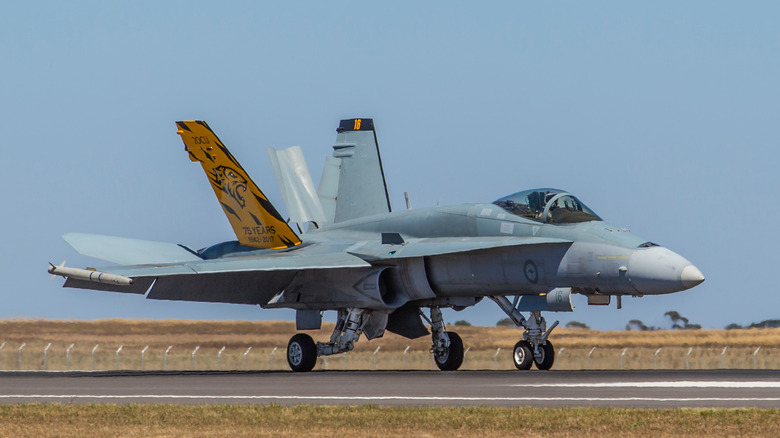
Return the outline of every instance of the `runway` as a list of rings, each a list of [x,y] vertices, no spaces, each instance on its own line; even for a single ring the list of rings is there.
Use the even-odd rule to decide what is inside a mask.
[[[297,374],[290,372],[20,372],[8,371],[0,372],[0,403],[123,403],[224,404],[282,404],[414,406],[513,406],[568,407],[584,406],[642,408],[716,407],[734,408],[743,407],[780,408],[780,372],[771,370],[690,370],[642,371],[459,371],[453,372],[417,371],[326,371]]]

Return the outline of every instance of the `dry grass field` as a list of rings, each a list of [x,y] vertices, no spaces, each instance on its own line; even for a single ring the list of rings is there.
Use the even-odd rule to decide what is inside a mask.
[[[491,437],[520,436],[685,437],[780,436],[780,410],[679,409],[675,410],[590,408],[505,408],[471,407],[383,408],[372,406],[329,406],[229,405],[207,406],[165,405],[114,405],[18,404],[0,406],[0,436],[29,437],[133,436],[244,437],[343,436],[345,432],[352,436]],[[218,350],[225,348],[218,366],[222,369],[287,369],[283,348],[295,330],[293,322],[132,321],[116,320],[88,321],[0,320],[0,370],[66,370],[66,351],[70,345],[70,369],[91,369],[95,344],[94,370],[141,369],[141,351],[148,346],[144,359],[144,369],[162,370],[164,351],[171,345],[167,369],[217,369]],[[622,350],[628,348],[623,358],[624,368],[682,368],[690,347],[695,348],[688,358],[690,368],[726,367],[751,368],[753,351],[761,345],[756,364],[760,368],[780,368],[780,329],[762,329],[723,331],[629,332],[609,332],[557,329],[551,339],[560,353],[556,368],[619,368]],[[434,369],[427,337],[412,341],[388,333],[381,340],[359,340],[355,352],[319,360],[318,368],[372,369],[375,348],[378,369]],[[461,334],[468,349],[463,369],[511,369],[510,350],[521,335],[521,330],[501,327],[449,327]],[[326,324],[321,331],[311,333],[315,339],[327,339],[333,326]],[[191,353],[199,346],[194,362]],[[588,365],[587,355],[595,347]],[[410,347],[405,359],[402,351]],[[121,347],[118,364],[116,352]]]
[[[341,436],[426,437],[501,437],[512,436],[535,437],[580,437],[584,436],[615,437],[763,437],[780,436],[780,411],[774,410],[741,409],[735,410],[690,409],[674,410],[588,408],[500,408],[480,407],[446,408],[383,408],[372,406],[258,406],[104,405],[29,405],[0,405],[0,436],[17,437],[100,437],[129,436],[162,437],[182,436],[193,437],[331,437]]]
[[[198,370],[270,369],[287,369],[284,351],[289,338],[295,331],[294,322],[278,322],[146,320],[108,320],[88,321],[20,320],[0,320],[0,370],[66,370],[93,370],[92,350],[97,345],[94,356],[94,370],[124,369],[141,370],[141,351],[148,346],[143,358],[143,369],[160,370],[165,366],[164,353],[172,345],[166,362],[169,370]],[[591,330],[557,328],[551,337],[558,354],[556,369],[653,369],[673,369],[688,368],[780,368],[780,329],[704,330],[629,332],[623,331],[606,332]],[[320,359],[317,368],[340,369],[373,369],[376,358],[376,369],[435,369],[429,352],[430,340],[427,336],[413,341],[387,332],[383,338],[369,341],[362,337],[352,353]],[[522,330],[505,327],[448,327],[461,335],[467,348],[463,369],[511,369],[511,348],[522,335]],[[326,340],[330,335],[333,325],[325,323],[322,330],[309,332],[317,340]],[[73,344],[69,356],[65,352]],[[192,353],[198,347],[194,360]]]

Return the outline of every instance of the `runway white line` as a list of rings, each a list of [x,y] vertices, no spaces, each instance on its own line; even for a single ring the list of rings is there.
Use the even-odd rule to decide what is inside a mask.
[[[280,395],[232,396],[197,395],[83,395],[11,394],[0,395],[0,399],[31,400],[50,399],[54,400],[69,399],[98,399],[121,400],[131,399],[154,400],[283,400],[348,401],[461,401],[465,402],[482,401],[514,402],[531,401],[607,402],[620,401],[673,402],[780,402],[780,397],[666,397],[662,398],[658,397],[459,397],[437,396],[302,396]]]
[[[558,388],[662,388],[727,388],[731,389],[738,388],[755,389],[765,388],[769,389],[776,388],[780,388],[780,381],[647,381],[645,382],[606,382],[584,383],[558,383],[536,384],[513,384],[508,386],[517,387]]]

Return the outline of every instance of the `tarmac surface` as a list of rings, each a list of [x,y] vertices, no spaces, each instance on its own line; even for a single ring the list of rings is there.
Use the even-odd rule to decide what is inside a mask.
[[[28,372],[0,371],[0,403],[120,403],[209,404],[356,405],[407,406],[515,406],[566,407],[587,406],[633,408],[667,408],[700,407],[738,408],[743,407],[780,408],[780,370],[634,370],[630,371],[463,371],[448,372],[428,371],[317,371],[308,373],[274,372]]]

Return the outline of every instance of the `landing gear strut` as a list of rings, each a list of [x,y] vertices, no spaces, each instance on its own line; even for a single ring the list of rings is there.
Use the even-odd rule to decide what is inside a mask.
[[[287,349],[287,357],[290,368],[296,372],[307,372],[312,370],[316,364],[317,357],[331,355],[351,351],[363,331],[365,325],[368,321],[368,311],[364,309],[350,308],[339,311],[338,320],[329,342],[325,343],[319,342],[315,343],[308,334],[296,334],[290,339]]]
[[[437,307],[431,307],[430,312],[431,316],[429,320],[421,311],[421,315],[430,323],[433,343],[431,350],[433,354],[435,363],[440,370],[445,371],[452,371],[456,370],[462,365],[463,359],[463,344],[462,340],[458,334],[454,332],[447,332],[445,329],[441,309]]]
[[[540,370],[548,370],[553,367],[555,356],[555,350],[548,338],[552,330],[558,325],[558,320],[547,329],[546,322],[540,311],[531,311],[530,318],[526,319],[517,308],[518,298],[513,304],[504,296],[491,297],[516,325],[524,328],[523,339],[516,344],[513,351],[513,363],[518,370],[530,370],[532,362]]]

